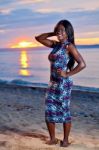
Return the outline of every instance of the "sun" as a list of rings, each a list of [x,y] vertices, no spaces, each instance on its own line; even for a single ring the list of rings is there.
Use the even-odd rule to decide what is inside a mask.
[[[33,42],[28,42],[22,41],[24,42],[20,42],[19,45],[19,46],[25,48],[23,47],[28,47],[33,46],[32,43]]]
[[[40,46],[36,43],[27,41],[22,41],[16,44],[11,46],[11,48],[25,48],[36,47]]]

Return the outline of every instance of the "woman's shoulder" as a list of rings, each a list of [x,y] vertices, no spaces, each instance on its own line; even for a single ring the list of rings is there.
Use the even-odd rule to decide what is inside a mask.
[[[53,41],[52,49],[53,48],[54,48],[60,45],[60,42],[56,41]]]
[[[70,42],[68,42],[65,47],[66,47],[66,53],[68,54],[72,52],[70,51],[72,51],[77,47],[75,45]]]
[[[66,47],[69,51],[69,49],[74,49],[76,46],[70,42],[69,41],[66,45]]]

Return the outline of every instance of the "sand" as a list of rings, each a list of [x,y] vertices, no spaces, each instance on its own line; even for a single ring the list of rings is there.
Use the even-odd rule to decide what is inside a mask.
[[[70,135],[70,141],[72,142],[70,146],[66,148],[64,148],[60,147],[59,142],[57,145],[51,146],[50,146],[44,143],[49,139],[49,137],[48,132],[46,126],[44,118],[44,100],[46,89],[47,88],[33,87],[25,87],[14,85],[0,84],[0,150],[60,150],[64,149],[69,150],[99,150],[99,93],[86,91],[74,90],[72,92],[71,105],[72,123],[72,127]],[[56,137],[61,140],[63,136],[62,124],[56,124]]]

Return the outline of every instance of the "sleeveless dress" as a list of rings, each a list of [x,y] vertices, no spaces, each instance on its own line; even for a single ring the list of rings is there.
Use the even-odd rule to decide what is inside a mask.
[[[45,121],[49,122],[60,123],[64,123],[71,122],[70,105],[71,92],[73,83],[73,81],[71,77],[63,77],[58,74],[57,73],[57,69],[62,69],[60,70],[66,71],[67,69],[67,64],[70,58],[69,57],[68,53],[66,51],[66,45],[70,44],[69,43],[68,41],[65,41],[62,45],[59,43],[55,46],[49,55],[48,58],[50,62],[50,79],[46,93],[45,98]]]

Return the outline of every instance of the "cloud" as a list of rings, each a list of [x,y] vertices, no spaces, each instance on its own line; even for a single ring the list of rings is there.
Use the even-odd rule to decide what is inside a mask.
[[[35,6],[39,4],[44,4],[42,3],[46,4],[49,0],[3,0],[5,1],[0,1],[0,10],[4,11],[2,10],[5,9],[3,10],[10,8],[8,9],[13,9],[11,8],[15,9],[19,8],[22,9],[20,8],[25,8],[29,7],[27,8],[32,9],[34,5],[35,5]]]
[[[78,0],[72,1],[74,0],[69,0],[69,2],[64,0],[53,0],[55,1],[51,0],[3,0],[5,1],[0,1],[0,10],[4,11],[3,12],[9,9],[10,10],[23,9],[25,8],[33,10],[40,12],[46,13],[47,12],[65,12],[65,11],[67,12],[75,10],[77,11],[77,9],[80,10],[92,10],[99,9],[99,1],[96,0],[92,1],[94,0],[86,1],[82,0]]]
[[[0,46],[3,39],[4,40],[6,41],[22,35],[24,36],[27,35],[32,38],[32,34],[38,34],[42,32],[51,31],[52,31],[54,27],[59,20],[64,19],[70,20],[74,27],[75,32],[77,37],[89,37],[94,36],[92,37],[98,36],[99,30],[99,15],[98,2],[90,0],[90,4],[89,1],[83,1],[83,3],[79,3],[78,4],[78,0],[72,1],[74,0],[69,0],[69,2],[64,0],[53,0],[55,1],[49,0],[7,0],[3,1],[0,1]],[[79,2],[82,2],[82,0],[79,0]]]
[[[15,0],[3,0],[5,1],[0,1],[0,7],[4,6],[9,5],[12,3],[15,3],[17,1]]]
[[[32,27],[44,25],[46,24],[46,27],[49,24],[55,24],[61,19],[66,19],[70,20],[73,24],[74,26],[78,28],[78,30],[81,30],[81,26],[83,31],[86,27],[94,27],[98,26],[99,22],[99,10],[83,11],[75,12],[77,11],[65,12],[60,12],[62,13],[57,12],[53,12],[47,13],[46,11],[46,14],[30,10],[31,9],[16,9],[18,10],[14,10],[9,14],[5,14],[1,13],[0,16],[0,20],[3,20],[0,23],[0,28],[2,24],[3,27],[4,25],[4,29],[19,28],[24,28],[34,26]]]
[[[6,32],[6,30],[4,30],[0,29],[0,35],[2,32],[2,34]]]
[[[38,12],[34,12],[28,9],[17,9],[19,10],[15,10],[10,13],[12,14],[2,14],[1,12],[0,16],[0,20],[2,20],[0,24],[1,27],[1,25],[3,26],[4,24],[4,28],[8,29],[13,28],[18,28],[22,27],[25,28],[30,26],[45,25],[43,24],[53,23],[55,18],[60,18],[58,16],[60,15],[58,14],[54,14],[56,13],[51,14],[47,13],[49,14],[43,14]]]
[[[47,1],[43,0],[20,0],[19,4],[20,3],[26,4],[33,3],[40,3],[44,2],[44,3],[50,0],[45,0]]]

